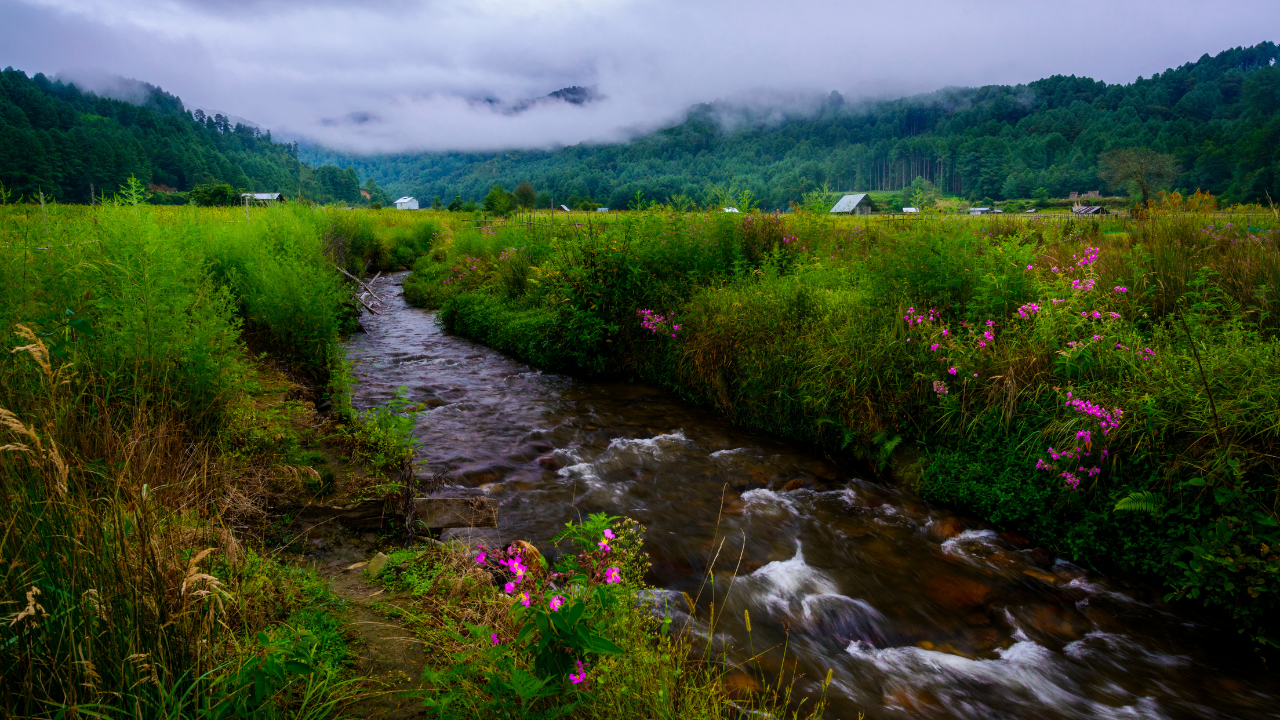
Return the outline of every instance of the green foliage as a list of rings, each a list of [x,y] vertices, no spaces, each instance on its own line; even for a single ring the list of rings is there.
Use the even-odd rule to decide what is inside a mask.
[[[506,191],[501,184],[495,184],[484,198],[482,205],[485,211],[501,215],[505,215],[511,212],[518,207],[516,198],[513,194]]]
[[[227,206],[239,204],[241,200],[240,191],[227,184],[204,184],[193,187],[188,194],[189,202],[202,207],[212,207]]]
[[[1131,493],[1115,503],[1115,511],[1132,511],[1156,515],[1162,502],[1160,496],[1150,491],[1139,491]]]

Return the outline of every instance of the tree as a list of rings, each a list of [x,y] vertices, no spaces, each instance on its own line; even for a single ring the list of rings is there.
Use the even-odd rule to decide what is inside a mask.
[[[205,184],[197,186],[190,191],[188,198],[193,204],[206,207],[234,205],[240,202],[240,192],[236,190],[229,184]]]
[[[459,212],[463,210],[464,203],[460,195],[454,198],[447,206],[447,210],[451,212]]]
[[[1153,192],[1172,183],[1180,173],[1178,167],[1172,156],[1159,153],[1149,148],[1126,148],[1107,152],[1099,156],[1099,165],[1098,176],[1114,188],[1119,186],[1134,187],[1140,192],[1142,205],[1147,205]]]
[[[516,186],[514,193],[514,197],[519,207],[526,209],[530,209],[534,207],[537,197],[535,190],[529,182],[525,181]]]
[[[500,215],[505,215],[513,210],[516,204],[515,196],[505,190],[501,184],[495,184],[483,200],[483,207],[485,211],[494,213]]]
[[[390,206],[392,202],[388,195],[376,183],[372,178],[368,178],[363,189],[367,191],[370,195],[369,199],[371,204],[377,204],[381,206]]]

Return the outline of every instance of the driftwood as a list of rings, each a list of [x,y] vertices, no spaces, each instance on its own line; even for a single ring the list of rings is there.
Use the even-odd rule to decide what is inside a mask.
[[[349,273],[341,267],[335,264],[334,267],[340,271],[344,275],[362,287],[372,295],[380,303],[385,302],[372,289],[370,286]]]
[[[469,497],[413,498],[413,509],[418,528],[435,530],[450,528],[479,527],[497,527],[498,517],[498,503],[492,499],[484,496],[467,496]],[[333,519],[350,529],[361,530],[381,530],[388,521],[398,526],[404,522],[404,512],[383,500],[367,500],[344,507],[310,506],[300,514],[304,519],[316,521]]]

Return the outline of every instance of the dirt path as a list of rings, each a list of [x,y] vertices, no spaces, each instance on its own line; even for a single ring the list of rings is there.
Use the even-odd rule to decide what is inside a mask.
[[[357,717],[385,720],[423,717],[425,713],[417,695],[426,657],[422,641],[416,638],[410,630],[378,609],[378,604],[407,605],[403,599],[368,581],[362,567],[348,570],[342,565],[321,570],[321,574],[329,578],[332,591],[349,602],[346,613],[349,629],[361,640],[353,646],[356,656],[353,674],[368,678],[362,691],[364,697],[345,709],[345,713]]]

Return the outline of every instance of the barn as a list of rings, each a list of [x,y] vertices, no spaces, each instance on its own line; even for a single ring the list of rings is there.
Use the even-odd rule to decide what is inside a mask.
[[[871,207],[869,197],[865,192],[860,194],[849,194],[845,195],[833,206],[829,212],[834,213],[845,213],[859,215],[866,215],[871,213]]]
[[[419,203],[417,199],[411,196],[405,196],[396,200],[394,204],[397,209],[404,210],[419,210]]]

